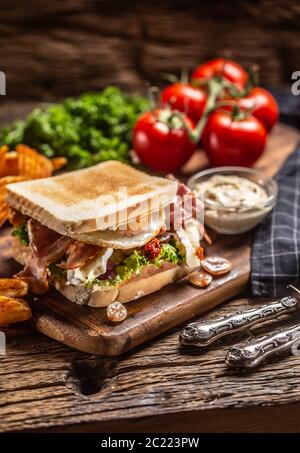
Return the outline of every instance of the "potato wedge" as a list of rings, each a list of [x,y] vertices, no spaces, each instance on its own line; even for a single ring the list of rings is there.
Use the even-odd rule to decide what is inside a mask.
[[[2,145],[0,148],[0,169],[3,162],[1,161],[3,161],[6,154],[9,150],[9,147],[6,145]]]
[[[20,322],[25,321],[31,318],[32,314],[30,307],[26,301],[22,299],[17,299],[9,297],[4,296],[0,296],[0,326],[6,326],[11,324]]]
[[[18,156],[16,152],[14,151],[10,151],[5,154],[0,161],[0,176],[7,176],[18,175]]]
[[[3,225],[8,218],[8,214],[9,210],[8,205],[7,205],[5,200],[6,194],[6,185],[11,183],[18,182],[25,180],[27,178],[25,178],[21,176],[6,176],[0,178],[0,227]]]
[[[44,178],[51,176],[53,172],[53,166],[50,160],[44,156],[40,154],[35,150],[23,144],[16,145],[16,151],[18,155],[18,174],[25,177],[29,179],[33,179]]]
[[[26,180],[27,178],[23,176],[13,175],[8,175],[10,176],[1,177],[0,180],[0,190],[2,194],[3,189],[5,190],[6,185],[11,184],[16,182],[20,182]]]
[[[24,280],[17,278],[0,278],[0,296],[15,297],[21,297],[26,295],[28,291],[28,285]]]
[[[60,170],[62,168],[67,164],[67,158],[63,157],[54,157],[56,158],[52,158],[51,161],[53,167],[53,171],[55,172]]]
[[[0,201],[0,227],[5,223],[8,218],[8,207],[3,200],[1,203]]]

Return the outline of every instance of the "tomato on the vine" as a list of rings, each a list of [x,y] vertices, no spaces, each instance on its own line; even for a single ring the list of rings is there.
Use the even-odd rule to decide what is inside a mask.
[[[222,76],[229,82],[233,84],[240,90],[244,89],[247,83],[248,79],[248,74],[246,70],[240,65],[232,60],[221,58],[216,58],[200,65],[193,71],[192,76],[192,80],[197,81],[204,81],[210,79],[215,76]]]
[[[185,114],[180,114],[180,117],[174,112],[168,109],[157,109],[146,113],[139,118],[136,123],[133,130],[132,140],[134,149],[141,161],[150,168],[155,171],[162,172],[173,172],[180,169],[192,155],[196,148],[196,144],[190,140],[187,129],[191,130],[195,127],[193,123]]]
[[[229,165],[251,167],[260,156],[264,150],[266,142],[266,129],[255,117],[244,112],[235,113],[235,112],[223,110],[217,110],[210,115],[202,136],[202,144],[213,166],[231,166]]]
[[[207,99],[207,95],[203,89],[194,87],[188,83],[182,82],[178,82],[172,84],[168,86],[162,91],[161,96],[161,100],[164,105],[169,105],[171,109],[180,111],[184,113],[192,119],[194,123],[197,123],[200,119],[206,104]]]
[[[270,92],[260,87],[254,87],[246,96],[241,98],[235,99],[236,103],[243,109],[250,110],[252,115],[258,119],[265,127],[268,132],[272,129],[273,126],[277,123],[279,115],[279,109],[276,101]]]

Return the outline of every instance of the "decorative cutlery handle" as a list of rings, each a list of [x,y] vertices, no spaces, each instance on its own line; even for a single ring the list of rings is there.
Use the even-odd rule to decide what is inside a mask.
[[[227,354],[225,361],[228,367],[243,368],[249,369],[257,367],[259,365],[269,357],[275,356],[287,351],[293,351],[295,347],[295,353],[300,353],[297,348],[300,344],[300,325],[294,325],[294,326],[287,328],[274,331],[266,335],[260,336],[254,339],[248,340],[230,348]]]
[[[297,310],[298,306],[298,301],[296,297],[291,296],[287,296],[278,301],[265,304],[258,308],[254,308],[233,313],[226,315],[223,317],[192,323],[186,326],[181,333],[179,338],[182,345],[193,345],[201,347],[208,346],[220,338],[246,329],[265,320],[276,318],[284,313],[288,313]]]

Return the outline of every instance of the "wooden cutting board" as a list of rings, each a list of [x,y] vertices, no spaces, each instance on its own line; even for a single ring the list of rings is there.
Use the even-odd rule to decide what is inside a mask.
[[[207,250],[207,254],[217,253],[231,260],[233,264],[233,270],[227,275],[214,281],[207,289],[200,289],[193,287],[183,279],[164,288],[160,291],[133,302],[127,303],[128,316],[125,321],[119,324],[113,324],[107,319],[105,309],[80,306],[68,301],[63,295],[53,289],[44,295],[32,300],[32,305],[34,313],[33,323],[39,331],[65,344],[85,352],[111,356],[120,354],[181,323],[217,305],[221,302],[237,294],[244,289],[249,277],[250,267],[250,238],[243,235],[216,240],[214,245]],[[17,272],[20,268],[11,257],[10,244],[10,227],[1,231],[0,244],[1,261],[0,266],[0,276],[10,276]]]
[[[198,289],[188,284],[185,279],[168,286],[160,291],[133,302],[126,304],[128,311],[128,317],[123,323],[115,325],[108,321],[104,309],[96,309],[77,305],[68,301],[65,297],[53,289],[43,296],[32,300],[34,315],[32,322],[37,330],[69,346],[88,353],[110,356],[116,356],[185,321],[216,306],[222,302],[236,295],[245,288],[249,278],[250,271],[251,233],[237,236],[215,236],[213,245],[207,248],[207,254],[216,253],[228,258],[234,264],[231,273],[216,280],[206,289]],[[280,124],[270,136],[267,150],[256,166],[272,176],[278,170],[286,158],[292,151],[300,137],[299,132],[292,128]],[[10,242],[10,228],[3,228],[0,233],[0,276],[10,276],[18,270],[18,265],[11,259]],[[189,173],[204,166],[206,161],[200,151],[185,168],[185,172]]]

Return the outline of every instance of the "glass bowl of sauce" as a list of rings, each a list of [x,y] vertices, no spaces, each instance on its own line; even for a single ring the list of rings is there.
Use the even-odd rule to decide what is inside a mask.
[[[205,212],[204,219],[206,225],[220,233],[227,234],[236,234],[243,233],[252,229],[260,223],[274,207],[276,203],[278,191],[278,187],[275,180],[265,175],[261,172],[257,170],[244,167],[218,167],[202,171],[192,176],[188,181],[188,185],[204,203]]]

